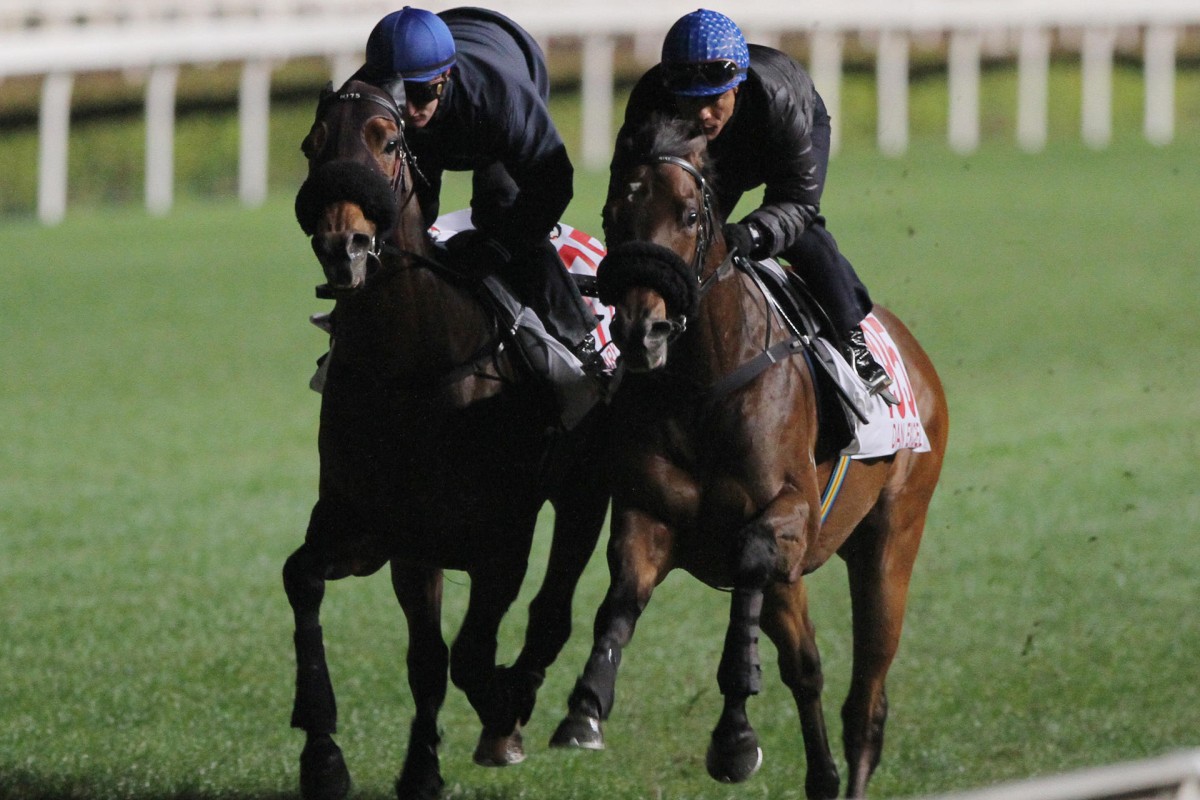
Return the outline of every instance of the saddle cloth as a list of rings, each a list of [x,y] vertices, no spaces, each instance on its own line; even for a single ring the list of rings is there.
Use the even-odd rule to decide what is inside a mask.
[[[872,393],[838,347],[823,337],[812,336],[818,349],[816,356],[828,367],[825,371],[841,388],[866,419],[866,423],[847,410],[846,415],[850,439],[839,454],[860,460],[888,456],[904,448],[923,453],[931,448],[921,421],[914,391],[901,355],[885,325],[871,312],[861,323],[868,349],[893,380],[891,392],[900,402],[895,407]],[[765,259],[754,263],[761,274],[772,279],[766,283],[772,293],[790,293],[786,305],[794,307],[786,313],[805,315],[805,302],[797,297],[795,286],[781,266],[774,259]],[[793,320],[803,330],[815,330],[815,320]]]
[[[869,350],[893,379],[890,389],[899,402],[896,406],[890,405],[877,395],[870,394],[865,384],[838,349],[826,339],[820,338],[815,341],[829,357],[826,361],[834,365],[839,383],[867,418],[867,423],[852,417],[853,439],[840,453],[855,459],[862,459],[888,456],[902,449],[924,452],[931,450],[921,421],[912,385],[899,351],[882,322],[872,312],[861,323]]]
[[[606,248],[600,241],[584,232],[560,222],[551,233],[550,240],[567,270],[571,273],[594,281],[599,263],[606,254]],[[595,297],[584,294],[584,300],[599,321],[594,333],[595,348],[604,360],[606,370],[611,373],[616,367],[619,351],[612,341],[609,328],[614,312],[612,308],[602,304]],[[443,243],[456,233],[473,228],[470,209],[461,209],[438,216],[429,232],[437,242]]]

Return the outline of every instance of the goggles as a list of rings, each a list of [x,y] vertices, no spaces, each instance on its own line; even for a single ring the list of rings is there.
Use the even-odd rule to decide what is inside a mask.
[[[416,107],[423,107],[438,99],[443,95],[447,81],[443,79],[432,82],[414,82],[404,81],[406,99]]]
[[[715,89],[727,85],[740,75],[745,74],[746,70],[740,67],[733,60],[718,60],[697,63],[677,62],[662,62],[661,71],[665,86],[669,91],[676,92],[704,86]]]

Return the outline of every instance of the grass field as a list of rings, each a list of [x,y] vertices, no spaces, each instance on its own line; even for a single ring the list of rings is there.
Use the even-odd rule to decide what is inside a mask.
[[[1193,132],[1164,150],[1123,135],[1102,154],[1059,139],[1037,157],[992,140],[974,157],[957,157],[926,141],[896,161],[853,147],[835,161],[825,205],[832,229],[876,296],[908,321],[941,368],[952,408],[952,444],[915,575],[903,647],[891,674],[888,745],[872,788],[875,797],[904,797],[1158,754],[1200,744],[1200,491],[1200,329],[1197,325],[1199,143]],[[324,339],[304,318],[327,305],[311,296],[319,273],[282,192],[259,211],[186,198],[163,220],[136,209],[78,209],[56,229],[1,221],[3,354],[0,365],[0,799],[103,798],[194,800],[291,796],[302,735],[287,728],[292,686],[291,616],[277,575],[285,557],[300,541],[315,492],[317,397],[305,385]],[[544,748],[590,645],[590,624],[608,577],[598,553],[576,598],[576,634],[548,679],[526,737],[531,758],[519,768],[488,772],[469,763],[478,728],[462,695],[452,690],[443,718],[447,797],[468,800],[596,798],[801,798],[804,772],[795,711],[772,666],[750,711],[766,750],[763,771],[743,787],[716,785],[703,772],[704,747],[720,706],[714,678],[728,599],[679,574],[659,589],[627,651],[605,753],[558,753]],[[403,750],[411,706],[404,677],[402,621],[384,575],[332,585],[325,606],[325,626],[356,798],[387,799]],[[827,674],[826,709],[834,741],[849,671],[848,604],[842,565],[834,562],[811,577],[812,603]],[[605,179],[583,174],[567,221],[593,231]],[[465,598],[465,578],[451,574],[446,629],[453,633]],[[506,628],[502,656],[512,657],[521,632],[520,613]]]

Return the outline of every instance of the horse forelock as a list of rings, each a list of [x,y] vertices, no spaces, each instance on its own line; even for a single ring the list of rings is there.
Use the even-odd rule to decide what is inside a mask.
[[[633,168],[647,163],[660,156],[669,156],[683,159],[694,164],[711,186],[715,178],[711,161],[708,156],[704,134],[695,122],[663,114],[654,114],[641,125],[618,141],[613,164],[613,179],[622,179]]]

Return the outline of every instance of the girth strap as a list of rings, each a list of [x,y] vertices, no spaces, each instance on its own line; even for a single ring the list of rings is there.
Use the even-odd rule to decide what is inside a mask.
[[[709,388],[706,400],[709,404],[718,402],[745,385],[776,363],[802,352],[805,345],[800,338],[789,338],[761,352],[752,359],[744,363],[717,381]]]

